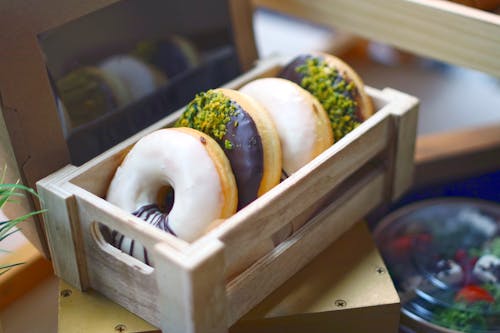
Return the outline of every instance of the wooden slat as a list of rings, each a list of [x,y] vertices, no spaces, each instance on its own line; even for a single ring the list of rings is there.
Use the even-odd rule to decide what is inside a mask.
[[[40,49],[38,34],[75,19],[117,1],[118,0],[89,0],[84,2],[60,0],[53,0],[42,2],[35,0],[21,0],[13,2],[0,2],[0,41],[2,45],[0,52],[0,103],[13,150],[19,169],[20,176],[24,184],[34,188],[37,181],[63,167],[69,162],[69,154],[63,134],[47,72],[46,62]],[[48,258],[49,254],[42,223],[38,221],[26,227],[26,234],[41,251],[45,251]],[[36,208],[37,202],[32,200],[32,206]]]
[[[417,138],[415,157],[416,172],[415,187],[421,187],[439,183],[443,183],[463,178],[475,176],[490,172],[500,170],[500,124],[485,127],[421,136]]]
[[[0,128],[0,134],[10,137],[10,142],[22,181],[28,186],[33,187],[37,181],[63,167],[70,162],[70,156],[59,118],[53,93],[47,72],[46,60],[40,47],[40,36],[51,30],[95,12],[109,5],[115,4],[119,0],[91,0],[83,1],[49,0],[42,2],[35,0],[20,0],[13,2],[0,2],[0,75],[0,118],[5,119],[6,128]],[[237,15],[232,24],[237,51],[244,69],[248,69],[257,57],[251,26],[251,16],[249,0],[231,1],[231,14]],[[35,217],[36,223],[26,224],[26,234],[35,245],[49,257],[48,250],[42,223]],[[103,33],[99,24],[85,28],[87,38],[79,38],[78,45],[88,51],[94,49],[95,36]],[[117,42],[128,39],[130,35],[126,30],[124,33],[111,36]],[[130,30],[138,33],[147,32],[136,29],[132,24]],[[37,207],[38,202],[30,198],[31,207]],[[75,60],[61,59],[61,65]],[[61,48],[61,57],[66,52]]]
[[[79,277],[107,297],[152,323],[168,330],[197,332],[208,330],[220,331],[239,317],[311,259],[325,246],[359,218],[385,199],[390,169],[384,166],[392,161],[390,151],[395,134],[394,117],[403,115],[407,110],[397,110],[409,105],[395,102],[389,94],[367,87],[367,91],[373,99],[377,113],[302,169],[198,240],[190,244],[163,232],[104,200],[107,184],[125,150],[145,134],[171,123],[179,114],[173,114],[80,167],[72,169],[57,179],[55,186],[60,187],[53,195],[59,197],[61,192],[69,195],[72,202],[65,218],[72,227],[72,246],[81,248],[79,252],[84,258]],[[142,263],[108,244],[99,232],[99,222],[141,243],[162,262],[155,262],[156,269]],[[305,230],[322,223],[312,221],[299,230],[303,222],[311,219],[317,209],[326,207],[326,213],[334,209],[339,221],[314,229],[310,237]],[[277,59],[274,64],[268,63],[230,83],[235,87],[252,78],[272,75],[283,63]],[[274,233],[291,222],[296,223],[297,233],[273,250],[268,246]],[[233,278],[229,286],[229,297],[242,300],[240,305],[225,306],[226,288],[224,280],[229,277]],[[213,310],[208,317],[202,307],[211,298],[218,299],[219,308]],[[260,257],[260,263],[238,275],[241,262],[245,262],[245,268]],[[296,264],[292,258],[298,251],[304,253]],[[321,231],[336,234],[330,238],[322,238]],[[166,278],[178,281],[170,285],[161,282]],[[254,276],[249,273],[256,267],[262,271]],[[309,245],[316,242],[318,238],[318,248],[310,250]],[[166,314],[163,306],[176,310]],[[219,286],[223,293],[206,285]],[[262,248],[271,255],[263,257]],[[314,206],[319,199],[322,207]],[[254,292],[246,301],[242,298]],[[271,273],[276,275],[275,279],[269,279]],[[255,248],[259,248],[259,254],[255,256]],[[282,272],[275,272],[288,264]],[[166,272],[175,272],[170,278]]]
[[[129,237],[137,240],[146,246],[153,247],[158,243],[165,243],[177,251],[182,251],[188,247],[188,243],[166,232],[158,232],[159,229],[147,223],[143,220],[115,206],[101,198],[94,195],[70,183],[67,183],[62,186],[76,197],[79,213],[78,218],[81,223],[90,224],[94,222],[99,222],[115,230],[120,230],[120,232]],[[89,229],[84,231],[88,233]]]
[[[84,278],[85,262],[83,248],[82,244],[78,242],[79,234],[75,228],[78,228],[78,222],[74,217],[76,207],[73,195],[63,189],[59,180],[76,168],[72,166],[68,166],[37,183],[37,188],[40,195],[43,199],[43,207],[47,209],[44,219],[51,222],[45,226],[49,249],[53,255],[52,260],[55,272],[58,276],[62,276],[70,283],[81,290],[86,289],[86,282]]]
[[[385,190],[385,180],[384,170],[375,170],[362,178],[329,206],[316,216],[290,239],[281,244],[268,255],[260,260],[228,285],[228,289],[229,311],[230,309],[229,325],[234,323],[252,308],[322,251],[366,213],[379,204]]]
[[[227,311],[226,291],[224,277],[224,255],[222,243],[213,241],[200,248],[198,252],[188,257],[176,255],[171,249],[162,244],[158,244],[154,250],[156,266],[156,280],[159,287],[159,307],[161,315],[161,327],[163,332],[178,333],[222,333],[227,331],[226,319]]]
[[[393,45],[420,55],[432,57],[450,63],[480,70],[500,77],[500,16],[472,8],[442,0],[377,0],[363,1],[341,0],[318,0],[314,1],[302,0],[252,0],[254,4],[341,29],[364,37]]]
[[[233,33],[235,37],[235,42],[242,69],[246,71],[250,69],[254,66],[254,63],[258,57],[253,27],[253,10],[251,4],[251,0],[233,0],[228,2],[229,8],[230,10]]]
[[[390,96],[390,98],[393,102],[392,114],[394,115],[395,137],[393,142],[394,146],[394,159],[391,163],[392,172],[390,177],[391,187],[390,200],[396,200],[405,192],[410,188],[414,180],[414,167],[413,158],[415,150],[415,142],[417,134],[417,122],[419,102],[417,98],[386,87],[383,92],[386,96]]]
[[[16,158],[5,122],[2,110],[1,91],[0,94],[0,160],[1,162],[0,169],[6,168],[4,182],[7,183],[15,183],[21,180],[20,168],[17,163]],[[44,230],[41,217],[39,216],[35,216],[20,223],[19,227],[26,238],[48,258],[49,257],[49,253],[43,232]],[[31,211],[35,210],[31,197],[23,197],[18,199],[15,205],[5,205],[1,208],[6,214],[8,216],[21,216],[26,214]]]
[[[397,332],[400,306],[399,298],[366,224],[360,221],[345,233],[312,261],[254,308],[231,328],[230,333],[274,333],[279,332],[296,333],[313,332],[317,333],[350,332],[381,332],[386,333]],[[335,300],[345,300],[345,306],[339,307],[335,305]],[[382,273],[377,272],[379,268],[383,269]]]
[[[324,196],[368,161],[385,149],[388,144],[390,121],[388,114],[382,109],[351,133],[283,182],[246,207],[205,237],[219,238],[226,246],[226,257],[227,273],[230,277],[236,270],[240,269],[239,263],[245,258],[252,253],[254,248],[265,241],[308,208],[313,205],[316,200]],[[303,216],[303,221],[307,220],[309,216]],[[296,221],[299,225],[302,221]]]
[[[160,295],[154,269],[112,246],[104,240],[99,231],[97,223],[101,223],[135,240],[145,246],[150,254],[156,244],[161,243],[169,248],[173,256],[181,256],[188,244],[183,241],[148,224],[142,220],[71,183],[65,183],[63,188],[74,195],[79,213],[75,220],[80,226],[81,233],[75,237],[80,238],[85,247],[80,251],[85,254],[87,269],[87,278],[91,287],[156,326],[160,326],[161,310],[158,304]]]

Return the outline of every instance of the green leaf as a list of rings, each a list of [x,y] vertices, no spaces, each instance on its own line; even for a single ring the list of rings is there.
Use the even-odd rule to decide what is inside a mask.
[[[37,197],[38,198],[39,197],[37,193],[31,188],[24,185],[17,183],[13,183],[15,184],[0,184],[0,194],[1,192],[1,191],[18,190],[23,190]]]
[[[9,221],[0,228],[0,239],[3,239],[6,234],[19,223],[35,215],[46,212],[46,209],[42,209],[37,211],[31,212],[24,215],[15,219]]]
[[[25,263],[23,262],[19,263],[10,264],[0,265],[0,270],[8,269],[16,266],[22,265]]]
[[[9,264],[4,265],[0,265],[0,275],[2,275],[8,272],[11,268],[22,265],[25,263],[23,262],[19,263]]]
[[[20,231],[20,229],[16,229],[14,230],[13,230],[9,232],[3,236],[0,237],[0,241],[19,231]]]
[[[37,193],[32,189],[19,183],[19,181],[13,184],[11,183],[3,183],[6,175],[6,165],[0,175],[0,209],[7,203],[18,202],[20,197],[24,197],[28,193],[40,199]],[[21,222],[35,215],[45,212],[47,210],[43,209],[42,210],[34,211],[13,219],[5,221],[0,221],[0,242],[20,230],[15,227]],[[4,274],[14,267],[24,264],[22,263],[13,263],[15,264],[0,265],[0,275]],[[1,249],[0,252],[10,252]]]
[[[8,201],[10,197],[14,195],[14,191],[17,189],[13,186],[7,189],[1,189],[0,187],[0,208],[2,208],[7,201]],[[0,186],[5,185],[14,185],[12,184],[0,184]]]

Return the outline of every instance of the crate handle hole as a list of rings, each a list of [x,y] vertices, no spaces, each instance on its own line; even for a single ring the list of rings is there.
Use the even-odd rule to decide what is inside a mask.
[[[108,226],[100,222],[95,221],[90,226],[92,238],[99,249],[118,260],[126,264],[133,269],[145,274],[151,274],[154,270],[154,265],[152,261],[152,256],[144,246],[137,241],[130,238],[116,231],[111,230]],[[130,254],[134,253],[135,257]]]

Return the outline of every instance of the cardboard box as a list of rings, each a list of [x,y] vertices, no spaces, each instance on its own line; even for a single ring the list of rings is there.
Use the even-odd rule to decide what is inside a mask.
[[[0,95],[2,152],[8,166],[8,181],[20,179],[26,185],[34,188],[37,181],[72,162],[70,142],[64,135],[48,70],[48,63],[65,64],[79,51],[98,48],[107,43],[112,43],[115,48],[132,41],[125,31],[134,31],[135,41],[151,35],[134,20],[135,25],[127,24],[127,19],[135,18],[131,13],[144,16],[155,10],[144,9],[137,13],[137,8],[159,8],[156,21],[168,21],[167,13],[177,8],[175,3],[155,0],[138,1],[90,0],[86,2],[55,0],[41,2],[34,0],[23,0],[0,4],[0,44]],[[192,6],[204,6],[201,15],[208,18],[213,14],[216,25],[231,26],[234,34],[234,44],[242,71],[249,69],[257,58],[253,35],[250,3],[245,0],[229,1],[219,0],[208,3],[197,0],[188,0],[178,10],[191,11]],[[41,219],[35,218],[22,224],[22,231],[34,245],[49,258],[49,252]],[[30,200],[23,202],[21,211],[5,212],[12,217],[39,207],[38,201]],[[92,15],[103,12],[95,19],[96,25],[78,24],[82,20],[93,20]],[[110,22],[105,30],[100,25],[109,21],[115,22],[122,32],[116,31]],[[64,31],[69,26],[73,31],[73,40],[65,36]],[[193,26],[192,22],[201,23],[198,16],[185,26]],[[60,69],[52,65],[53,75],[57,76]],[[149,30],[158,30],[157,26],[151,25]],[[53,37],[56,31],[63,37]],[[182,23],[183,17],[177,17],[178,22]],[[164,12],[165,20],[159,20]]]

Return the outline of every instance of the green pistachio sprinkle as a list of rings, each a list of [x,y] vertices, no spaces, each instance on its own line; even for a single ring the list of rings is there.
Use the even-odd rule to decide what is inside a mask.
[[[355,87],[353,83],[340,76],[337,70],[329,66],[325,61],[320,58],[310,58],[302,65],[297,67],[296,71],[304,76],[300,85],[307,90],[318,99],[328,114],[331,123],[335,141],[340,139],[360,124],[356,119],[356,115],[357,102],[351,97],[355,92]]]
[[[224,142],[224,145],[227,150],[229,150],[233,149],[233,145],[230,141],[226,139]]]
[[[200,93],[189,103],[181,116],[177,121],[175,127],[190,127],[201,131],[209,135],[220,142],[226,133],[227,126],[230,121],[232,116],[237,114],[237,108],[231,100],[222,93],[209,90],[210,91]],[[233,145],[230,141],[226,140],[223,142],[225,149],[232,149]]]

